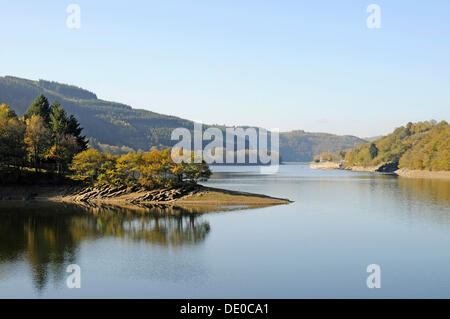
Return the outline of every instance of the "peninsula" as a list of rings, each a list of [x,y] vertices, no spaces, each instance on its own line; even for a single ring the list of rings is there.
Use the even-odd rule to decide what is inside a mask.
[[[361,144],[354,148],[347,151],[341,151],[336,154],[323,153],[315,158],[310,168],[329,169],[344,169],[354,171],[391,173],[399,176],[413,178],[427,178],[450,179],[450,125],[446,122],[424,121],[426,122],[410,123],[398,128],[392,133],[371,142]]]
[[[131,151],[120,156],[102,152],[90,147],[76,118],[72,115],[68,116],[64,108],[55,100],[51,105],[45,96],[39,95],[20,119],[8,105],[0,104],[0,200],[45,200],[82,203],[91,202],[139,204],[192,205],[233,206],[243,205],[250,206],[264,206],[290,203],[289,200],[262,195],[204,187],[198,183],[207,181],[212,173],[205,161],[195,161],[193,153],[186,153],[183,161],[173,161],[174,153],[170,148],[160,149],[153,147],[148,151]],[[182,155],[183,151],[177,151],[175,155]]]

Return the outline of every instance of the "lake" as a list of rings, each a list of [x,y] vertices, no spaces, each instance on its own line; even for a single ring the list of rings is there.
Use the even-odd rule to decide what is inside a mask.
[[[23,202],[4,202],[0,204],[0,298],[314,298],[319,297],[342,298],[352,297],[363,298],[450,298],[450,182],[441,180],[407,179],[373,173],[312,170],[306,165],[282,165],[276,174],[261,174],[258,167],[213,167],[214,175],[206,185],[291,199],[296,202],[288,205],[207,213],[160,207],[130,209],[103,205],[83,206],[53,203]],[[369,289],[365,283],[369,273],[365,270],[370,263],[381,266],[381,289]],[[81,289],[69,289],[66,284],[69,264],[78,264],[81,270]]]

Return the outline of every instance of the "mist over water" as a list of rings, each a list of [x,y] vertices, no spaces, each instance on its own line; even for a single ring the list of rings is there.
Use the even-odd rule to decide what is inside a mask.
[[[305,165],[282,165],[278,174],[261,175],[258,167],[213,167],[214,174],[207,186],[259,193],[294,200],[294,204],[228,212],[210,212],[159,207],[121,208],[105,205],[83,206],[52,203],[0,202],[0,297],[27,297],[86,298],[97,297],[146,298],[171,297],[175,298],[204,297],[251,298],[352,297],[373,298],[396,297],[450,297],[450,182],[442,180],[408,179],[370,173],[313,170]],[[366,266],[378,263],[381,267],[381,289],[368,289]],[[78,264],[81,268],[81,289],[69,289],[66,285],[68,264]]]

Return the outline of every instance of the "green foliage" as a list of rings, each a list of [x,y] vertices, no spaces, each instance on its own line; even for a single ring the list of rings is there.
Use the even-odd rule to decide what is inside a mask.
[[[66,111],[76,117],[85,128],[84,133],[93,140],[92,146],[101,151],[120,155],[133,150],[147,150],[151,144],[157,146],[161,149],[174,146],[176,142],[171,140],[171,132],[176,128],[182,127],[193,130],[193,122],[176,117],[156,113],[145,110],[133,109],[129,106],[118,103],[100,100],[91,92],[73,86],[40,80],[34,81],[6,76],[8,77],[0,77],[0,100],[13,106],[16,112],[20,115],[24,114],[30,104],[37,95],[44,93],[51,100],[57,99],[63,104]],[[309,133],[302,131],[294,131],[280,134],[280,154],[283,161],[311,161],[314,155],[324,152],[334,153],[340,150],[352,148],[365,141],[353,136],[342,136],[320,133]],[[224,126],[215,126],[223,130]]]
[[[80,152],[87,149],[87,142],[84,136],[81,136],[82,129],[77,121],[72,114],[69,118],[66,112],[56,99],[52,105],[51,109],[49,127],[53,145],[45,156],[46,159],[55,160],[58,174],[67,169],[67,166],[75,155]]]
[[[40,94],[32,103],[31,105],[26,112],[24,116],[26,120],[30,119],[34,116],[37,115],[41,117],[44,121],[45,123],[49,123],[50,119],[51,108],[47,98],[44,95]]]
[[[319,162],[337,162],[342,161],[345,157],[346,152],[342,150],[336,153],[330,153],[324,152],[319,155],[314,156],[313,161],[314,162],[318,163]]]
[[[131,148],[126,146],[116,146],[100,143],[97,139],[93,138],[89,138],[89,147],[92,148],[99,150],[101,152],[113,155],[121,155],[135,151]]]
[[[39,94],[44,94],[51,101],[56,99],[61,103],[68,114],[72,114],[84,127],[83,133],[105,145],[118,146],[126,146],[135,150],[147,150],[150,145],[160,145],[164,147],[173,146],[176,142],[171,140],[171,132],[176,128],[185,127],[193,130],[193,122],[176,117],[164,115],[144,110],[133,109],[129,106],[123,104],[101,100],[96,98],[95,94],[72,86],[44,81],[34,81],[6,76],[8,77],[0,77],[0,100],[12,106],[19,116],[24,115],[29,106]]]
[[[339,150],[337,154],[339,159],[340,160],[344,160],[346,155],[346,151],[344,150],[340,150],[340,152]]]
[[[77,119],[72,115],[70,115],[67,120],[67,127],[66,134],[74,136],[76,140],[76,142],[80,151],[86,150],[88,147],[88,141],[85,136],[81,135],[83,129]]]
[[[280,154],[284,161],[289,162],[300,161],[307,162],[314,160],[314,156],[318,155],[315,160],[320,159],[320,154],[325,153],[331,154],[343,150],[352,148],[365,141],[353,136],[339,136],[331,134],[321,133],[310,133],[302,131],[293,131],[291,132],[280,133]]]
[[[87,149],[87,140],[81,135],[82,129],[74,115],[68,116],[66,111],[56,99],[50,107],[45,96],[41,95],[30,106],[22,120],[17,117],[16,113],[3,103],[0,107],[0,178],[7,171],[14,169],[19,171],[23,168],[34,168],[36,177],[44,171],[50,172],[55,171],[59,174],[68,173],[69,166],[75,172],[73,179],[81,180],[100,185],[110,185],[131,187],[136,186],[148,188],[161,187],[168,187],[185,182],[195,183],[209,178],[211,172],[205,162],[199,163],[174,163],[171,157],[170,149],[161,150],[153,149],[149,152],[129,152],[119,157],[102,153],[93,149]]]
[[[38,81],[39,86],[48,90],[55,92],[68,98],[77,99],[97,99],[97,96],[93,93],[75,86],[57,83],[58,82],[53,82],[42,80]]]
[[[371,158],[372,159],[376,158],[378,154],[378,149],[375,143],[370,143],[369,149],[369,153]]]
[[[211,173],[210,169],[209,168],[204,161],[201,163],[193,163],[187,164],[184,168],[185,172],[184,174],[185,176],[190,182],[205,181],[210,177]]]
[[[74,116],[67,117],[67,113],[56,100],[50,107],[45,96],[39,95],[30,106],[22,119],[18,118],[15,112],[5,104],[0,105],[0,177],[4,180],[6,175],[13,175],[12,179],[8,176],[8,181],[18,180],[24,170],[28,168],[34,168],[36,174],[41,171],[65,173],[74,156],[81,151],[87,149],[87,141],[81,134],[82,129]]]
[[[56,143],[67,133],[68,129],[68,121],[66,112],[56,99],[51,106],[50,119],[50,128],[53,138],[55,139]]]
[[[401,157],[399,163],[399,167],[421,170],[444,171],[450,171],[450,126],[447,122],[443,121],[436,125],[420,140]]]
[[[449,164],[450,158],[449,152],[450,146],[449,142],[450,130],[448,123],[444,121],[438,124],[434,121],[424,121],[426,122],[409,123],[405,126],[397,128],[394,132],[371,143],[364,143],[347,152],[346,159],[347,165],[370,166],[375,166],[386,163],[397,163],[401,167],[412,169],[441,170],[450,170]]]

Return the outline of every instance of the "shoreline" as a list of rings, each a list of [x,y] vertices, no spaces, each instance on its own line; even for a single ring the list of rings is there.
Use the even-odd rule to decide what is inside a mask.
[[[433,179],[437,179],[450,180],[450,171],[437,171],[415,170],[411,170],[402,168],[395,171],[394,173],[399,176],[405,178],[418,178]]]
[[[321,169],[326,170],[335,169],[352,171],[357,172],[389,173],[390,174],[405,178],[414,178],[433,179],[437,179],[450,180],[450,171],[439,171],[417,170],[412,170],[404,168],[397,169],[395,165],[389,164],[390,163],[377,166],[370,166],[366,167],[362,166],[350,166],[344,167],[341,163],[331,162],[325,162],[323,163],[310,163],[310,167],[314,169]]]
[[[210,207],[239,206],[257,207],[288,204],[293,203],[289,199],[277,198],[265,195],[207,187],[200,185],[189,185],[173,188],[148,190],[142,189],[106,187],[89,187],[77,185],[64,185],[62,186],[4,186],[0,187],[0,201],[45,201],[80,204],[93,203],[110,204],[147,205],[190,206],[206,206]]]
[[[316,163],[312,162],[314,163],[310,163],[310,168],[315,169],[322,169],[326,170],[337,169],[343,169],[343,167],[341,163],[333,162],[326,162]]]

